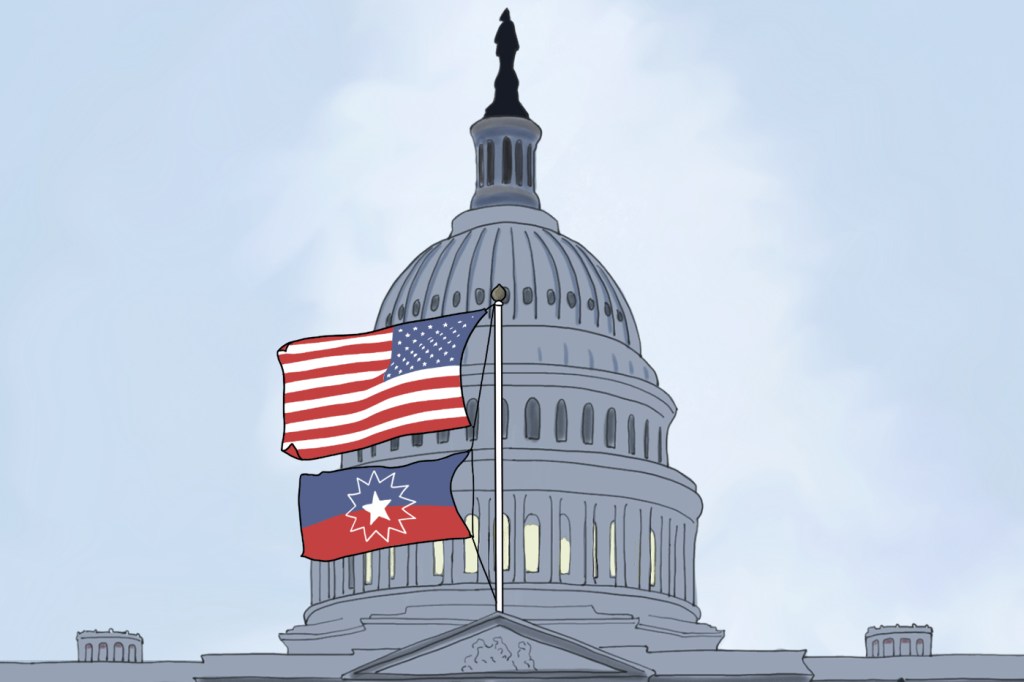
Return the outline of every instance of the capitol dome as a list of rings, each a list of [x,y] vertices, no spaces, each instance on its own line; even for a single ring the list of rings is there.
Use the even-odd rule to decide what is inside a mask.
[[[378,311],[376,328],[489,307],[497,284],[509,291],[503,305],[503,347],[500,436],[495,426],[495,384],[489,320],[485,319],[470,338],[463,356],[463,399],[472,425],[459,430],[404,436],[342,456],[342,466],[397,466],[465,451],[472,453],[452,479],[453,497],[472,538],[399,546],[328,562],[311,561],[311,602],[302,624],[280,635],[290,653],[346,653],[386,640],[398,647],[493,613],[496,542],[502,542],[504,611],[594,645],[665,651],[717,648],[725,632],[699,621],[694,572],[697,527],[703,504],[692,480],[669,465],[668,430],[677,408],[642,354],[636,322],[623,293],[603,265],[584,246],[562,234],[556,219],[541,209],[537,191],[537,147],[542,131],[518,101],[518,83],[506,52],[497,81],[494,102],[470,129],[474,145],[475,190],[468,210],[453,218],[449,235],[425,249],[395,280]],[[503,518],[495,510],[495,444],[503,442]]]

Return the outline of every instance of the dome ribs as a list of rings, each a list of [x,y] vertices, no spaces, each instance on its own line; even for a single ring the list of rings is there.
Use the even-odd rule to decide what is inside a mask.
[[[623,329],[627,344],[631,345],[631,327],[635,329],[635,320],[623,293],[621,300],[619,297],[622,291],[621,288],[600,261],[589,252],[581,243],[578,247],[590,257],[595,266],[599,271],[604,279],[611,285],[609,288],[612,293],[613,304],[617,310],[621,310],[623,314]],[[638,335],[637,342],[637,352],[642,354],[640,348],[640,341]]]
[[[539,247],[547,257],[547,262],[551,270],[551,276],[552,288],[555,294],[555,315],[556,319],[561,319],[562,297],[562,288],[554,258],[549,247],[542,238],[543,232],[539,231],[533,231],[529,233],[529,242],[537,241]],[[536,296],[539,298],[539,291]],[[531,247],[531,256],[532,254],[532,245]]]
[[[441,314],[448,314],[448,312],[457,312],[454,310],[448,311],[448,306],[455,307],[449,296],[450,289],[455,277],[455,269],[461,261],[461,257],[469,242],[467,238],[463,237],[458,240],[458,246],[452,259],[452,265],[451,269],[447,271],[447,276],[445,279],[444,290],[442,298]],[[450,241],[454,244],[457,240],[453,237]]]
[[[534,316],[534,320],[537,320],[539,316],[539,293],[536,278],[536,266],[533,253],[533,249],[530,237],[531,230],[526,230],[524,233],[526,247],[530,262],[529,271],[532,275],[531,285],[533,293],[532,305]]]
[[[565,259],[567,269],[571,274],[573,279],[571,292],[577,292],[579,288],[578,280],[572,262],[560,241],[546,234],[538,233],[542,241],[549,239],[553,242],[557,250]],[[577,324],[582,322],[581,310],[579,308],[571,307],[575,311]]]
[[[499,227],[494,232],[494,240],[492,244],[489,281],[483,287],[486,292],[490,292],[493,287],[500,283],[509,290],[508,296],[510,300],[506,301],[506,305],[511,304],[511,316],[514,320],[518,308],[516,296],[515,269],[515,257],[512,239],[511,229]],[[496,271],[499,260],[499,248],[503,232],[507,232],[511,244],[509,250],[511,265],[510,282],[499,282],[500,275]],[[487,301],[491,302],[488,296]]]
[[[434,286],[439,274],[446,271],[442,266],[446,255],[451,251],[454,244],[454,240],[450,239],[444,242],[444,245],[440,252],[429,277],[423,299],[424,310],[427,305],[428,299],[434,292]],[[431,316],[439,316],[444,314],[444,299],[443,297],[439,311],[431,311]]]
[[[422,317],[422,305],[419,310],[414,312],[413,298],[420,278],[424,271],[426,264],[439,249],[441,244],[437,242],[421,254],[421,257],[416,260],[418,264],[413,274],[409,279],[409,285],[406,294],[406,299],[404,302],[410,318],[415,317]]]
[[[593,275],[587,265],[586,261],[575,248],[575,243],[568,239],[562,238],[568,249],[567,253],[570,252],[578,259],[581,269],[586,275],[590,288],[590,299],[597,299],[598,294],[597,289],[594,283]],[[596,300],[593,311],[595,314],[594,318],[595,326],[600,330],[600,307]],[[580,299],[579,303],[582,309],[584,304],[583,297],[583,292],[579,290]]]
[[[466,310],[470,309],[472,291],[474,277],[478,264],[480,251],[485,237],[489,231],[487,227],[482,227],[477,235],[477,240],[474,246],[468,269],[467,279],[466,300]]]

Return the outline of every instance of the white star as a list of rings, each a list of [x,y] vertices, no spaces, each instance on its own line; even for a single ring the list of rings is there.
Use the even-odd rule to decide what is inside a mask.
[[[362,508],[370,514],[369,524],[371,525],[380,518],[390,520],[386,507],[391,501],[391,499],[380,500],[376,489],[373,493],[373,499],[371,503],[363,505]]]

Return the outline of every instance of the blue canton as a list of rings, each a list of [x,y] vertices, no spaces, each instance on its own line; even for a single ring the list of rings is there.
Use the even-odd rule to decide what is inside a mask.
[[[461,362],[462,354],[469,336],[476,324],[484,316],[485,310],[411,322],[393,327],[392,355],[390,364],[384,375],[384,381],[420,370],[457,365]]]

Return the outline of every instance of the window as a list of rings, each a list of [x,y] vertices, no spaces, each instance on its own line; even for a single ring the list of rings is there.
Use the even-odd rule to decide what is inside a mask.
[[[540,557],[540,522],[536,515],[531,514],[526,517],[523,532],[525,571],[528,573],[535,573],[539,571]]]
[[[597,547],[598,533],[598,529],[596,521],[592,521],[592,577],[596,580],[598,576],[598,552]]]
[[[570,308],[574,308],[576,304],[577,300],[576,294],[573,291],[568,292],[566,297],[567,299],[567,303]]]
[[[504,399],[502,399],[502,439],[507,439],[508,435],[509,421],[509,407],[507,401]]]
[[[657,554],[656,547],[656,537],[653,528],[649,533],[650,568],[650,574],[649,583],[652,587],[656,585]]]
[[[404,320],[405,314],[405,307],[403,303],[399,308],[398,313],[398,319],[400,320]]]
[[[479,521],[476,515],[470,514],[465,517],[466,525],[472,535],[464,540],[464,573],[471,574],[477,573],[478,567],[477,543],[479,530]]]
[[[662,431],[659,427],[657,438],[657,460],[660,464],[663,460],[662,445]]]
[[[350,592],[354,591],[355,579],[355,556],[349,556],[344,559],[345,563],[345,571],[347,575],[347,585]]]
[[[418,299],[413,303],[412,310],[412,315],[417,317],[420,313],[421,307],[420,300]]]
[[[644,458],[649,460],[649,421],[645,420],[644,428],[643,441],[643,450]]]
[[[364,555],[364,584],[367,585],[371,584],[373,578],[372,561],[372,552],[366,552]]]
[[[120,642],[116,642],[114,646],[114,661],[123,662],[124,660],[124,645]]]
[[[484,184],[484,148],[481,143],[478,147],[478,187],[482,187]]]
[[[924,643],[923,639],[918,638],[916,641],[916,653],[919,657],[924,655]]]
[[[372,445],[370,449],[370,454],[371,458],[375,458],[377,454],[376,447],[376,445]]]
[[[877,640],[873,640],[875,641],[872,641],[872,656],[874,657],[878,657],[879,653],[879,644]]]
[[[390,442],[390,449],[391,451],[395,451],[399,449],[399,446],[400,438],[393,438]]]
[[[437,443],[439,444],[448,443],[450,436],[450,431],[442,431],[437,433]]]
[[[393,579],[395,576],[395,547],[393,546],[388,548],[389,550],[389,578]]]
[[[423,445],[423,434],[413,434],[411,437],[412,445],[418,447]]]
[[[530,440],[539,440],[540,436],[540,423],[541,417],[539,401],[532,397],[527,402],[525,408],[525,437]]]
[[[534,161],[532,144],[528,144],[527,149],[527,156],[526,160],[527,166],[527,182],[528,186],[533,187],[534,185],[534,171],[533,167]]]
[[[547,301],[549,305],[553,305],[556,300],[556,295],[553,289],[548,289],[546,295]]]
[[[503,518],[502,522],[503,528],[503,570],[506,571],[510,569],[510,520],[508,514],[503,514]]]
[[[454,295],[452,299],[453,303],[454,308],[455,307],[459,306],[459,305],[461,298],[461,292],[457,291],[452,294]]]
[[[465,435],[467,440],[475,440],[477,432],[477,398],[471,398],[466,402],[467,415],[470,422],[470,425],[465,428]]]
[[[894,656],[894,640],[891,638],[885,638],[883,641],[883,656]]]
[[[442,576],[444,573],[444,541],[435,541],[433,544],[433,572],[435,576]]]
[[[128,651],[128,662],[137,662],[137,650],[135,644],[130,644]]]
[[[487,167],[487,173],[486,184],[489,186],[494,184],[495,159],[494,146],[493,141],[488,140],[486,145]]]
[[[94,656],[93,646],[90,642],[85,645],[85,661],[93,661],[93,654]]]
[[[533,302],[533,291],[531,287],[524,287],[522,294],[523,303],[528,305]]]
[[[567,410],[565,401],[560,399],[557,403],[556,408],[555,431],[556,442],[565,442],[567,439]]]
[[[521,140],[517,140],[515,147],[515,181],[518,186],[523,186],[523,149]]]
[[[565,575],[570,572],[571,560],[570,521],[567,515],[561,513],[560,518],[560,546],[559,571],[561,575]]]
[[[635,419],[633,415],[629,415],[627,422],[627,441],[628,453],[631,455],[635,455],[636,450],[635,433]]]
[[[97,660],[102,661],[109,661],[108,652],[108,645],[104,642],[100,642],[98,649],[98,655]]]
[[[615,520],[611,520],[609,527],[609,577],[616,577],[617,562],[616,561],[616,524]]]
[[[475,291],[475,297],[477,305],[482,305],[484,301],[485,296],[485,292],[483,288],[477,288]]]
[[[582,416],[582,427],[581,429],[583,442],[588,445],[593,443],[594,410],[591,403],[586,403],[584,406]]]
[[[614,408],[609,408],[606,413],[605,434],[606,447],[615,449],[616,444],[616,429],[617,423],[616,412]]]
[[[512,147],[510,139],[504,136],[502,146],[502,178],[501,182],[504,184],[510,184],[512,175]]]
[[[900,649],[899,654],[902,656],[909,656],[911,653],[911,642],[910,638],[900,638]]]
[[[436,294],[431,297],[430,307],[431,311],[436,311],[439,306],[440,300],[440,296]]]

